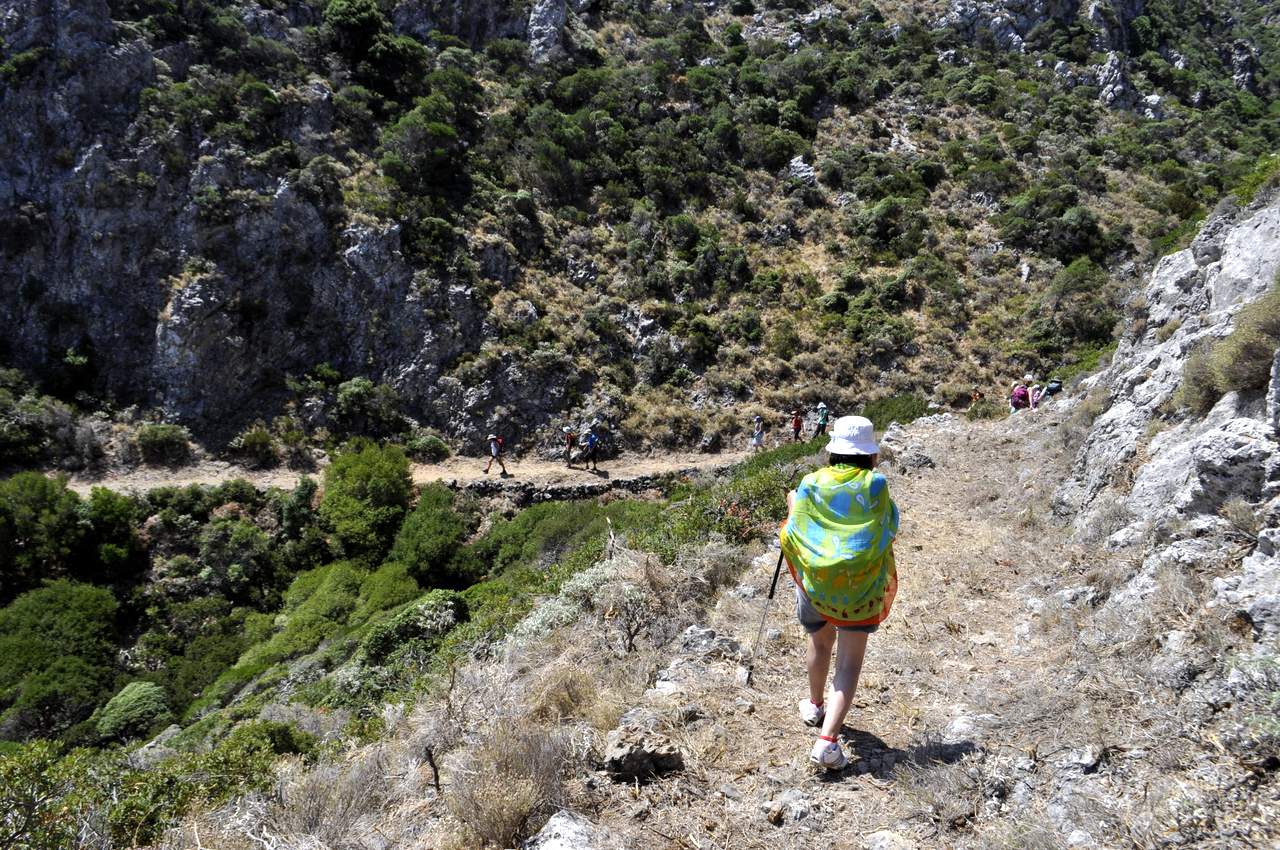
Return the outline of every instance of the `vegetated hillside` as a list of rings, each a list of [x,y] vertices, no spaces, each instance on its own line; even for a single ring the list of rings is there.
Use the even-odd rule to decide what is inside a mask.
[[[85,411],[134,404],[158,409],[219,449],[239,433],[265,457],[275,444],[327,443],[337,431],[411,434],[414,420],[470,447],[496,426],[515,444],[549,439],[545,425],[558,416],[604,416],[628,443],[688,444],[708,432],[732,435],[752,413],[820,399],[847,411],[876,396],[911,392],[946,403],[1003,386],[1009,373],[1090,364],[1111,342],[1127,282],[1233,185],[1274,165],[1276,64],[1275,3],[1064,3],[1035,14],[990,3],[674,4],[540,0],[531,7],[488,2],[454,8],[422,1],[240,2],[135,0],[2,5],[0,198],[5,360],[28,373],[8,381],[26,431],[12,436],[15,454],[90,464],[114,438],[28,390],[25,380]]]
[[[897,550],[902,583],[893,614],[876,636],[844,743],[855,758],[848,772],[817,781],[804,760],[813,734],[793,714],[801,683],[802,638],[790,605],[776,604],[753,690],[734,683],[734,669],[753,633],[769,568],[786,489],[819,460],[820,442],[785,445],[716,476],[672,480],[644,496],[516,506],[465,497],[436,484],[415,492],[400,448],[355,440],[326,467],[323,484],[263,492],[241,482],[125,496],[98,489],[85,500],[37,472],[0,481],[0,832],[13,848],[366,847],[369,841],[449,847],[512,846],[566,805],[648,844],[705,833],[730,846],[812,847],[815,831],[842,847],[889,827],[876,846],[1266,846],[1276,838],[1280,607],[1280,321],[1280,196],[1271,187],[1249,206],[1223,205],[1189,246],[1158,264],[1112,365],[1040,410],[989,423],[939,414],[883,435],[883,471],[904,515]]]

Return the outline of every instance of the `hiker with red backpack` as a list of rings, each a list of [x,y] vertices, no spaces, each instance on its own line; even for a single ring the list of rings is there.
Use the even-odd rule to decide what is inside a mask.
[[[1009,403],[1011,415],[1021,410],[1031,408],[1031,398],[1029,385],[1033,380],[1032,375],[1026,375],[1023,379],[1015,383],[1010,395]]]
[[[489,474],[492,465],[496,461],[500,467],[502,476],[508,476],[502,456],[504,454],[505,448],[503,439],[495,434],[491,433],[487,436],[489,452],[489,460],[484,470],[484,474]]]
[[[800,442],[802,438],[803,424],[803,419],[798,408],[790,412],[792,417],[791,424],[793,432],[793,441]]]

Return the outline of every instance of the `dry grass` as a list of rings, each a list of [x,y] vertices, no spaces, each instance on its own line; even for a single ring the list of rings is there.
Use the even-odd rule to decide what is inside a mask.
[[[534,727],[526,729],[507,729],[496,732],[471,747],[454,774],[451,788],[446,797],[451,815],[476,839],[486,846],[509,847],[535,832],[563,801],[563,775],[566,765],[566,746],[561,737],[546,728]]]

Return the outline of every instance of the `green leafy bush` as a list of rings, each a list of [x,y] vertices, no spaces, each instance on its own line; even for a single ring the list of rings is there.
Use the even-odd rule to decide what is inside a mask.
[[[113,675],[117,638],[117,602],[107,590],[62,580],[20,596],[0,612],[0,707],[0,737],[20,740],[34,735],[54,736],[88,717],[106,696]]]
[[[190,458],[190,436],[186,428],[178,425],[163,423],[146,423],[139,427],[133,438],[144,461],[149,464],[160,465],[180,465]]]
[[[436,483],[423,487],[417,503],[400,528],[389,558],[405,565],[422,587],[455,587],[464,585],[474,578],[466,569],[463,562],[455,560],[455,554],[469,532],[469,526],[463,517],[453,510],[453,493],[442,484]]]
[[[37,585],[42,579],[63,577],[72,570],[85,542],[86,529],[82,519],[80,498],[67,488],[65,480],[50,478],[36,472],[18,473],[0,483],[0,604],[9,602],[20,593]]]
[[[459,595],[451,591],[434,590],[398,613],[371,628],[359,647],[365,662],[377,665],[388,662],[394,655],[410,652],[428,654],[436,642],[465,617],[465,604]]]
[[[445,460],[451,455],[451,451],[447,443],[438,435],[424,431],[417,431],[406,441],[405,449],[410,457],[419,462],[439,462]]]
[[[170,722],[172,718],[163,688],[151,682],[137,681],[125,685],[98,713],[96,721],[97,732],[103,739],[124,741],[143,735],[156,727]]]
[[[260,422],[247,428],[233,439],[228,447],[233,456],[243,464],[251,468],[259,469],[275,466],[279,461],[279,449],[275,438],[267,427]]]
[[[872,421],[878,431],[888,428],[890,423],[897,422],[904,425],[928,414],[928,403],[923,397],[913,394],[898,394],[869,402],[864,406],[863,415]]]
[[[337,455],[325,472],[324,494],[318,510],[347,556],[375,564],[382,560],[389,548],[409,506],[411,487],[408,459],[400,448],[363,442],[355,444]]]

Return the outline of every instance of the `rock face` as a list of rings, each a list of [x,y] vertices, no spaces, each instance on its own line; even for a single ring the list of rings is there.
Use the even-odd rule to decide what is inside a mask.
[[[530,12],[528,29],[530,56],[536,62],[550,61],[564,54],[562,43],[567,17],[566,0],[535,0]]]
[[[1229,207],[1217,211],[1190,248],[1164,257],[1158,264],[1145,291],[1147,318],[1140,335],[1127,335],[1119,342],[1112,366],[1095,380],[1092,391],[1106,396],[1110,407],[1096,419],[1075,463],[1073,475],[1058,494],[1059,508],[1073,514],[1076,530],[1082,530],[1094,517],[1094,502],[1134,457],[1142,439],[1161,406],[1170,400],[1180,385],[1185,360],[1201,343],[1228,335],[1238,308],[1265,292],[1280,271],[1280,202],[1274,201],[1242,210]],[[1228,395],[1205,420],[1183,423],[1156,436],[1147,450],[1153,458],[1178,446],[1191,458],[1193,442],[1202,441],[1197,457],[1207,468],[1221,469],[1224,459],[1210,456],[1219,451],[1236,452],[1225,445],[1261,436],[1260,424],[1251,424],[1253,406],[1261,418],[1263,404]],[[1160,497],[1152,480],[1133,490],[1140,507],[1159,510]],[[1221,451],[1200,438],[1225,429]],[[1217,507],[1201,499],[1196,503],[1201,510]],[[1212,480],[1202,483],[1213,489]]]
[[[1077,536],[1105,540],[1110,547],[1141,547],[1141,568],[1106,604],[1129,605],[1154,598],[1161,575],[1219,567],[1239,534],[1222,513],[1228,502],[1255,515],[1261,529],[1239,572],[1215,579],[1213,604],[1244,623],[1262,645],[1280,639],[1280,351],[1271,362],[1271,380],[1266,392],[1228,393],[1206,415],[1189,417],[1165,427],[1163,409],[1181,386],[1184,365],[1197,347],[1230,334],[1238,310],[1274,286],[1280,271],[1280,197],[1270,197],[1241,210],[1229,204],[1217,210],[1188,249],[1165,257],[1157,266],[1144,293],[1147,319],[1121,340],[1110,368],[1092,380],[1090,392],[1103,398],[1108,408],[1094,421],[1076,459],[1073,473],[1056,495],[1056,509],[1072,519]],[[1168,664],[1172,681],[1186,678],[1178,664]]]
[[[1099,50],[1124,49],[1128,24],[1143,13],[1144,0],[1094,0],[1086,6],[1075,0],[952,0],[948,10],[938,22],[939,26],[951,27],[968,39],[989,36],[1000,49],[1018,52],[1025,51],[1025,39],[1037,26],[1049,22],[1067,23],[1078,17],[1084,17],[1099,32],[1094,47]]]
[[[96,390],[122,403],[161,408],[205,440],[226,441],[254,418],[268,417],[289,395],[284,380],[326,362],[345,375],[361,375],[396,386],[411,416],[456,437],[481,435],[500,422],[506,434],[528,433],[563,408],[569,393],[589,390],[566,359],[555,357],[514,362],[476,358],[461,381],[451,367],[493,335],[486,300],[467,283],[446,282],[416,269],[405,259],[398,225],[346,219],[337,203],[347,172],[333,138],[334,94],[323,80],[277,92],[289,142],[319,154],[295,169],[267,167],[227,136],[198,138],[172,126],[162,133],[153,127],[142,92],[186,81],[197,92],[208,82],[185,44],[155,49],[132,28],[113,25],[107,0],[24,2],[0,0],[0,37],[7,54],[36,51],[32,69],[0,87],[0,144],[7,153],[0,165],[0,280],[0,318],[12,331],[5,342],[8,361],[36,375],[46,375],[72,351],[92,363]],[[522,37],[526,26],[501,5],[405,1],[394,7],[396,27],[419,36],[439,28],[475,41],[498,36]],[[247,5],[247,28],[301,49],[304,27],[319,23],[303,4],[290,4],[287,15]],[[481,274],[509,282],[513,259],[488,241],[472,246]],[[564,22],[564,1],[534,10],[539,20]]]

